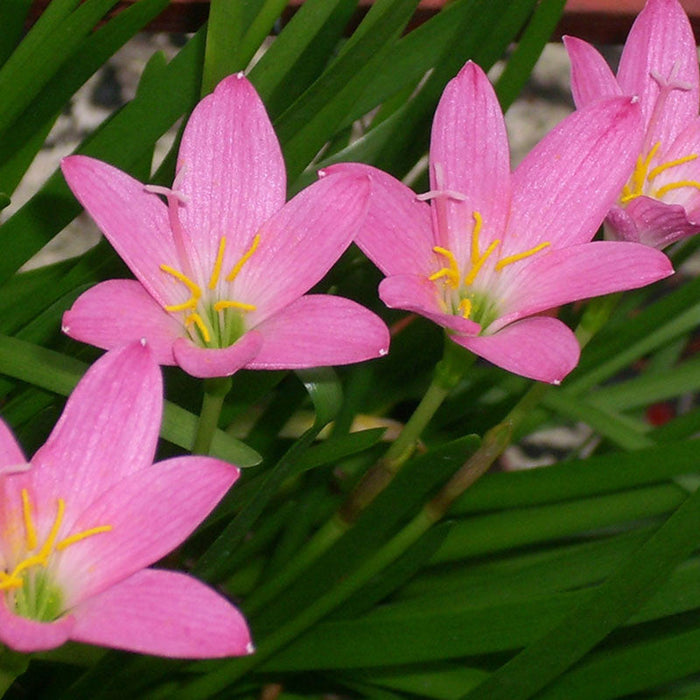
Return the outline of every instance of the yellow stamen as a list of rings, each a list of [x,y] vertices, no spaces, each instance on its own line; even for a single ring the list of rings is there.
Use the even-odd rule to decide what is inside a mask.
[[[459,284],[459,270],[457,261],[453,253],[448,249],[436,246],[432,249],[437,254],[445,256],[447,259],[449,266],[442,268],[437,272],[429,276],[429,281],[435,281],[441,278],[446,278],[445,282],[454,288],[457,288]]]
[[[72,535],[62,540],[56,544],[56,550],[61,551],[73,544],[92,536],[98,534],[111,531],[113,527],[110,525],[105,525],[92,528]]]
[[[198,313],[191,313],[185,320],[185,326],[190,326],[188,325],[194,324],[199,330],[205,343],[209,343],[211,339],[209,332],[204,323],[201,317]]]
[[[226,278],[226,281],[233,281],[236,277],[244,265],[254,253],[258,246],[260,239],[260,235],[256,234],[249,249],[242,256],[232,269]]]
[[[3,572],[0,572],[0,590],[10,590],[16,588],[21,588],[23,585],[23,580],[12,575],[7,574]]]
[[[670,183],[658,189],[654,194],[655,197],[658,198],[662,197],[663,195],[672,190],[687,187],[693,187],[700,190],[700,182],[696,181],[689,180],[677,181],[679,182]]]
[[[183,311],[196,308],[198,303],[198,299],[192,296],[190,299],[183,303],[175,305],[167,305],[163,308],[169,312],[176,312]]]
[[[477,258],[476,260],[472,259],[472,266],[464,281],[465,286],[471,285],[474,281],[483,265],[501,242],[500,239],[495,239],[489,246],[483,255],[483,256]]]
[[[473,306],[471,300],[467,298],[465,298],[460,301],[458,308],[464,319],[469,319]]]
[[[696,154],[692,154],[662,164],[651,170],[646,180],[651,181],[661,173],[673,167],[695,160],[698,156]]]
[[[631,176],[628,184],[623,187],[623,191],[620,200],[623,204],[642,195],[650,164],[661,144],[658,141],[649,152],[645,158],[640,155],[638,156],[634,171]]]
[[[222,236],[213,270],[208,286],[211,291],[215,288],[218,281],[222,265],[226,242],[226,238]]]
[[[227,308],[235,308],[244,311],[255,311],[257,307],[254,305],[241,302],[234,301],[228,300],[222,300],[215,303],[213,307],[216,312],[222,311]]]
[[[471,241],[471,259],[473,265],[477,264],[480,257],[479,248],[479,236],[483,223],[483,219],[478,211],[473,211],[473,217],[475,222]]]
[[[37,544],[37,536],[31,513],[31,505],[27,489],[23,488],[21,492],[25,530],[28,550],[32,550],[36,548]]]
[[[508,265],[529,257],[535,254],[541,250],[549,246],[551,242],[544,242],[524,252],[505,257],[497,263],[495,268],[498,272]]]
[[[160,269],[184,284],[190,292],[192,296],[188,300],[183,303],[163,307],[167,312],[177,312],[196,308],[198,301],[202,297],[202,292],[199,286],[188,277],[182,273],[168,265],[161,264]]]
[[[25,559],[16,566],[11,576],[15,577],[23,571],[36,565],[46,566],[46,564],[53,548],[54,542],[61,526],[65,509],[65,500],[58,498],[58,511],[50,532],[44,544],[36,555]]]

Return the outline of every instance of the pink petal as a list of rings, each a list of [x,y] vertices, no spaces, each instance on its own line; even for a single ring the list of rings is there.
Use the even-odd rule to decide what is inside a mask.
[[[494,364],[506,370],[535,380],[557,384],[577,365],[580,353],[579,345],[572,331],[557,319],[548,317],[531,317],[506,326],[494,334],[475,337],[456,335],[451,336],[454,341]]]
[[[166,264],[179,268],[180,263],[170,229],[167,208],[157,195],[146,192],[144,185],[120,170],[100,161],[84,156],[70,156],[62,160],[61,166],[65,179],[76,197],[95,221],[117,252],[153,297],[161,304],[177,303],[182,294],[181,283],[161,271],[159,265]]]
[[[106,349],[110,349],[145,337],[158,365],[175,365],[172,349],[174,341],[183,335],[183,326],[156,302],[138,281],[130,280],[110,280],[98,284],[81,295],[63,316],[62,329],[69,337]]]
[[[235,288],[232,298],[250,302],[257,306],[257,311],[250,312],[246,317],[252,327],[285,307],[319,282],[350,244],[367,211],[370,184],[367,177],[341,174],[327,176],[300,192],[260,229],[260,243],[249,261],[244,265],[234,283]]]
[[[572,114],[547,135],[527,156],[513,174],[513,194],[511,215],[501,255],[505,257],[526,251],[543,242],[549,242],[553,249],[590,241],[628,178],[641,146],[640,116],[639,107],[628,98],[614,98],[599,101]]]
[[[383,279],[379,287],[379,295],[383,302],[390,308],[396,308],[414,312],[426,317],[441,326],[465,335],[478,335],[481,329],[479,324],[460,316],[447,313],[440,307],[435,283],[426,278],[413,275],[398,275]]]
[[[57,576],[64,588],[67,607],[71,607],[106,589],[159,559],[179,545],[213,509],[238,477],[239,469],[216,459],[198,456],[174,458],[143,469],[115,484],[82,513],[70,531],[62,531],[61,538],[101,526],[111,526],[111,530],[93,535],[72,544],[62,551]]]
[[[245,655],[252,652],[250,634],[245,620],[239,611],[222,596],[192,577],[176,572],[145,569],[82,603],[74,610],[75,626],[70,636],[78,642],[121,649],[139,653],[178,658],[214,658]]]
[[[25,465],[27,461],[22,450],[9,427],[1,418],[0,420],[0,475],[6,473],[5,468],[14,466]]]
[[[649,0],[632,27],[621,58],[618,73],[618,80],[624,94],[640,96],[645,125],[650,129],[647,142],[649,148],[659,140],[664,146],[673,139],[688,121],[696,117],[698,113],[698,56],[693,32],[684,10],[678,0]],[[673,85],[680,85],[688,89],[674,89],[668,94],[662,110],[658,111],[652,123],[651,117],[660,91],[658,79]]]
[[[339,173],[364,174],[369,177],[371,184],[370,204],[366,217],[355,238],[355,242],[375,265],[387,276],[401,274],[421,274],[428,276],[435,271],[435,260],[432,248],[434,244],[430,205],[416,198],[416,193],[398,180],[377,168],[357,163],[341,163],[324,169],[327,174]]]
[[[675,204],[668,204],[642,195],[627,204],[626,214],[629,219],[634,222],[636,240],[645,245],[660,249],[700,231],[700,222],[696,214],[691,221],[686,210],[682,206]],[[612,225],[619,225],[615,213],[611,212],[609,219]]]
[[[573,98],[578,108],[585,106],[600,98],[618,96],[622,94],[616,78],[605,60],[595,48],[586,42],[577,38],[565,35],[562,40],[568,53],[571,64],[571,81]]]
[[[63,413],[46,442],[32,458],[33,469],[27,474],[33,485],[31,496],[37,503],[37,511],[44,513],[44,518],[54,518],[57,498],[63,498],[67,504],[65,526],[70,524],[70,514],[78,514],[98,496],[124,477],[150,466],[154,455],[160,427],[162,407],[162,380],[160,371],[147,346],[138,342],[107,353],[89,368],[68,399]]]
[[[262,346],[263,340],[261,334],[254,330],[246,332],[235,344],[222,349],[204,348],[197,346],[188,339],[182,338],[177,340],[172,348],[178,365],[187,373],[198,378],[207,378],[229,376],[246,366],[257,354]]]
[[[440,100],[433,122],[430,153],[431,174],[431,190],[438,193],[445,190],[463,197],[463,202],[452,196],[438,195],[432,199],[437,244],[449,249],[454,253],[462,270],[470,258],[471,232],[474,227],[474,212],[479,212],[484,222],[480,237],[481,248],[485,249],[504,232],[510,203],[510,168],[508,140],[501,108],[489,80],[478,65],[470,61],[447,86]]]
[[[673,274],[671,263],[663,253],[643,245],[627,242],[598,241],[543,253],[532,258],[530,263],[513,273],[514,277],[510,280],[505,305],[502,309],[502,316],[495,324],[505,323],[574,301],[644,286]]]
[[[380,318],[362,306],[348,299],[327,295],[308,295],[299,298],[279,313],[263,322],[256,329],[263,337],[262,348],[252,361],[246,365],[246,369],[293,369],[353,363],[382,356],[387,354],[390,340],[388,329]]]
[[[679,204],[689,210],[700,205],[700,170],[700,119],[696,118],[689,122],[668,148],[660,149],[657,157],[652,162],[652,173],[655,165],[668,165],[691,156],[696,158],[683,162],[679,162],[654,176],[648,186],[646,192],[652,196],[657,196],[657,192],[662,188],[670,184],[676,184],[684,181],[697,183],[694,185],[675,188],[661,193],[660,199],[667,204]]]
[[[199,258],[202,268],[197,276],[207,280],[215,263],[221,236],[227,236],[227,247],[224,258],[224,269],[230,269],[250,245],[250,241],[262,224],[284,205],[286,192],[285,167],[278,141],[262,102],[250,82],[240,72],[221,81],[214,92],[203,99],[194,110],[184,131],[179,153],[176,186],[186,197],[187,202],[179,208],[180,219]]]
[[[65,616],[53,622],[47,623],[38,622],[24,618],[14,614],[8,610],[4,594],[0,596],[0,642],[17,651],[26,653],[51,649],[61,646],[69,639],[74,625],[74,620],[72,616]]]

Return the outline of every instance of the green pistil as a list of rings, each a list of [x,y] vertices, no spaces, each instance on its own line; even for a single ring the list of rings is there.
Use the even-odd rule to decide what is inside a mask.
[[[50,622],[58,618],[63,613],[63,595],[61,589],[53,583],[48,573],[42,569],[27,574],[24,578],[24,584],[21,589],[17,589],[14,593],[14,604],[16,614],[25,618],[41,622]]]
[[[481,325],[482,329],[485,329],[499,317],[499,310],[495,301],[485,294],[468,289],[462,288],[459,293],[459,298],[456,303],[453,303],[452,313],[456,315],[462,315],[459,308],[460,303],[464,299],[468,299],[471,303],[471,308],[468,318],[473,321]]]

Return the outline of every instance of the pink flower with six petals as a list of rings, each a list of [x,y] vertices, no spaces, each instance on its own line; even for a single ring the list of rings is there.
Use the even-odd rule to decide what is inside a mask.
[[[700,122],[698,107],[700,82],[696,44],[692,29],[681,4],[676,0],[649,0],[633,25],[625,45],[616,78],[600,54],[586,42],[572,37],[564,37],[572,68],[572,90],[577,107],[583,107],[598,99],[618,95],[639,95],[644,122],[645,136],[636,161],[630,169],[627,181],[606,220],[606,234],[613,239],[639,242],[661,249],[676,241],[700,231]]]
[[[417,312],[446,328],[451,339],[502,368],[535,379],[557,384],[578,362],[579,346],[570,328],[549,315],[538,315],[572,301],[648,284],[673,273],[664,254],[635,243],[590,242],[625,180],[640,142],[640,110],[628,97],[602,101],[569,117],[550,133],[511,174],[505,124],[494,91],[482,70],[470,61],[444,91],[433,122],[430,157],[431,191],[418,197],[398,180],[368,165],[342,164],[328,168],[329,172],[367,173],[373,182],[370,209],[356,242],[386,276],[378,290],[386,306]]]
[[[177,364],[196,377],[228,376],[240,369],[288,369],[358,362],[385,354],[389,345],[388,329],[378,317],[353,301],[329,295],[305,295],[328,271],[350,243],[366,211],[370,183],[363,176],[331,176],[312,185],[285,204],[286,174],[280,147],[260,98],[242,74],[228,77],[195,108],[183,135],[173,189],[144,185],[118,169],[82,155],[65,158],[61,166],[71,189],[139,280],[110,280],[97,285],[82,295],[64,316],[63,329],[71,337],[108,349],[145,336],[161,365]]]
[[[160,426],[162,406],[162,379],[148,347],[138,342],[105,354],[84,376],[68,400],[63,414],[46,442],[28,463],[5,423],[0,420],[0,642],[22,653],[51,649],[69,640],[162,656],[200,658],[242,655],[253,651],[245,619],[226,599],[199,581],[183,573],[145,568],[176,548],[210,512],[239,476],[238,468],[209,457],[178,457],[152,465]]]

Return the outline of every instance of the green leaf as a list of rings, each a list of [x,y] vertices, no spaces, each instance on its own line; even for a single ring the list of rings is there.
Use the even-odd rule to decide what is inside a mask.
[[[688,497],[655,534],[637,550],[585,601],[577,606],[560,621],[465,697],[469,700],[526,700],[557,678],[613,630],[622,624],[657,592],[673,571],[696,548],[700,526],[700,490]]]
[[[7,375],[67,397],[88,367],[79,360],[16,338],[0,335],[0,373]],[[185,449],[189,449],[196,430],[197,416],[170,402],[165,402],[161,434],[163,438]],[[260,456],[251,448],[221,431],[217,431],[213,442],[212,454],[241,466],[252,466],[260,461]]]
[[[2,32],[0,32],[0,67],[5,62],[20,41],[23,35],[26,22],[31,5],[31,0],[6,0],[0,4],[0,27],[2,27]]]
[[[517,45],[497,83],[497,92],[504,111],[510,106],[522,89],[529,77],[544,47],[549,40],[561,16],[566,0],[543,0],[538,3],[530,21],[520,38]]]
[[[167,4],[167,0],[141,0],[120,13],[85,39],[66,65],[52,77],[12,127],[12,139],[0,139],[0,186],[9,192],[13,191],[36,154],[42,146],[47,134],[55,120],[77,89],[129,39],[162,11]]]
[[[49,81],[70,58],[93,27],[118,0],[87,0],[68,16],[54,26],[47,32],[43,23],[35,26],[33,32],[40,31],[42,38],[40,45],[33,39],[24,41],[0,70],[0,93],[4,97],[0,102],[0,134],[7,138],[6,131],[42,90]]]
[[[157,139],[186,111],[194,106],[198,98],[200,81],[199,64],[203,41],[203,33],[196,34],[170,63],[163,73],[161,81],[146,94],[140,94],[93,134],[79,149],[80,153],[105,160],[116,166],[129,171],[142,164],[144,155],[149,153]],[[71,194],[61,175],[58,171],[53,174],[39,192],[0,227],[0,243],[5,253],[0,260],[0,283],[4,282],[23,264],[79,213],[80,207]]]

